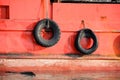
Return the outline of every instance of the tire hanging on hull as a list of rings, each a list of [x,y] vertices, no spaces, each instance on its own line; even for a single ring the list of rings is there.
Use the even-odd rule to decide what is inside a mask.
[[[98,47],[98,42],[96,37],[92,30],[88,29],[83,29],[79,31],[75,40],[75,45],[76,49],[82,53],[88,55],[86,54],[90,54],[94,52]],[[82,38],[92,38],[93,42],[93,45],[88,49],[83,48],[81,44],[80,43],[80,42]]]
[[[50,47],[54,45],[59,41],[60,37],[60,30],[57,24],[53,21],[49,19],[42,19],[44,20],[40,20],[36,25],[33,32],[34,37],[36,42],[40,45],[44,47]],[[42,29],[45,29],[45,31],[49,31],[51,28],[52,33],[53,33],[52,37],[48,40],[45,39],[41,36],[40,32],[42,32]]]

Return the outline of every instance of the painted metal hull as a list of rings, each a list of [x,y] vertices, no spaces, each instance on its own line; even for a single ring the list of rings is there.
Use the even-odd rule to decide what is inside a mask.
[[[54,71],[58,70],[59,71],[68,71],[68,72],[73,70],[76,71],[96,70],[107,71],[120,70],[120,21],[120,10],[120,4],[96,4],[88,3],[90,4],[82,3],[78,4],[74,3],[54,3],[50,4],[48,0],[49,10],[48,8],[49,14],[49,18],[50,18],[56,22],[59,26],[61,30],[61,36],[60,40],[57,44],[53,46],[48,48],[38,45],[35,41],[32,33],[35,26],[38,21],[44,18],[46,18],[46,12],[45,14],[46,6],[46,2],[42,0],[24,0],[26,1],[18,0],[0,0],[1,19],[0,22],[0,45],[1,43],[0,50],[0,70],[1,72],[10,71],[30,71],[45,71],[49,70]],[[77,31],[85,27],[80,22],[84,20],[86,29],[87,28],[88,28],[92,29],[95,33],[97,37],[99,44],[98,48],[95,52],[90,55],[80,55],[81,53],[75,49],[74,43]],[[84,44],[86,47],[88,41],[85,41]]]

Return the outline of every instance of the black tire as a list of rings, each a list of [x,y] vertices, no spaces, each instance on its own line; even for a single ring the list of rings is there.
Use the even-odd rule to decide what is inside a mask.
[[[53,21],[49,19],[42,19],[44,20],[40,20],[36,25],[33,32],[34,37],[36,42],[40,45],[44,47],[49,47],[54,45],[59,41],[60,37],[60,30],[57,24]],[[51,39],[50,40],[46,40],[39,34],[43,28],[46,28],[46,22],[49,21],[49,28],[51,28],[53,33],[53,35]]]
[[[75,46],[77,50],[84,54],[90,54],[94,52],[98,47],[98,43],[97,39],[95,35],[92,31],[93,30],[87,29],[83,29],[79,31],[75,40]],[[92,44],[91,48],[87,49],[84,49],[79,42],[80,42],[80,41],[83,37],[90,38],[94,39],[93,40],[93,46]]]

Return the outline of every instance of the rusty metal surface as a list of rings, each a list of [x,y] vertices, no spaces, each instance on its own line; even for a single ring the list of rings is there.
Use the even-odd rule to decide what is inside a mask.
[[[120,30],[119,26],[120,14],[119,8],[120,10],[120,5],[118,4],[83,4],[75,4],[63,3],[65,4],[60,3],[56,3],[50,4],[49,0],[48,0],[49,8],[49,17],[53,17],[51,18],[60,26],[61,32],[61,37],[59,42],[55,46],[47,48],[41,46],[37,44],[34,40],[32,33],[33,29],[35,26],[36,22],[40,20],[45,17],[45,8],[46,10],[45,4],[46,0],[28,0],[24,1],[12,0],[0,0],[0,4],[3,8],[6,4],[9,9],[10,9],[9,16],[10,19],[1,19],[0,22],[0,45],[1,43],[0,52],[0,80],[55,80],[107,80],[118,80],[120,79],[119,75],[120,69],[120,43],[119,45],[120,37]],[[99,42],[99,48],[92,55],[86,56],[80,55],[81,53],[76,50],[74,46],[74,40],[76,36],[76,32],[84,27],[81,24],[82,19],[83,21],[84,19],[86,27],[94,30]],[[20,73],[21,72],[27,72],[25,71],[34,72],[36,76],[27,76]],[[78,56],[74,55],[72,56],[68,54],[79,54]],[[71,11],[72,9],[72,15],[71,13],[70,15]],[[89,14],[88,11],[88,7],[89,9]],[[1,8],[3,11],[5,10]],[[5,15],[3,13],[3,15],[1,17]]]
[[[120,71],[120,60],[84,60],[70,59],[72,60],[64,59],[0,59],[0,72],[12,71],[13,72],[29,71],[36,72],[43,72],[50,71],[54,72],[59,71],[57,72],[62,72],[66,71],[67,72],[74,71],[78,72],[85,71]]]
[[[20,73],[6,73],[2,74],[1,72],[0,79],[1,80],[119,80],[120,78],[120,72],[115,71],[109,72],[99,72],[101,71],[95,72],[87,71],[81,72],[77,73],[79,72],[64,72],[60,73],[58,72],[52,73],[50,70],[49,72],[39,73],[35,73],[34,77],[33,75],[22,74]]]
[[[80,54],[82,55],[78,54],[67,54],[63,55],[65,54],[61,55],[56,54],[58,55],[53,54],[55,55],[51,54],[46,54],[42,55],[44,54],[39,55],[41,54],[35,55],[29,53],[21,54],[11,53],[7,53],[9,54],[0,54],[0,58],[3,59],[56,59],[60,60],[58,59],[69,60],[74,60],[72,59],[81,60],[120,60],[120,57],[116,56],[111,56],[105,55],[107,56],[103,55],[95,54],[88,55],[84,55]]]
[[[49,17],[53,17],[50,19],[53,19],[59,26],[61,31],[61,35],[60,40],[57,44],[49,48],[43,47],[37,44],[36,43],[32,34],[33,29],[38,21],[44,18],[45,18],[46,6],[46,0],[29,0],[25,1],[9,0],[0,0],[1,10],[6,13],[7,14],[9,14],[9,19],[1,19],[0,22],[0,43],[3,47],[0,47],[0,58],[33,58],[29,56],[21,56],[22,55],[30,55],[34,57],[35,58],[42,58],[41,56],[37,56],[37,57],[34,55],[47,55],[51,54],[52,56],[57,55],[75,54],[83,54],[79,52],[75,48],[74,44],[77,31],[83,28],[83,26],[80,22],[84,20],[84,21],[86,28],[88,28],[92,29],[95,33],[97,37],[99,44],[98,49],[92,54],[97,55],[101,55],[94,58],[99,59],[103,59],[103,57],[106,59],[111,59],[112,56],[114,59],[119,58],[120,54],[120,43],[119,45],[120,37],[120,30],[119,25],[120,25],[119,21],[120,13],[119,8],[120,10],[120,5],[118,4],[89,4],[81,3],[83,4],[67,3],[56,3],[50,4],[50,0],[47,0],[47,1],[49,8],[48,13],[49,11]],[[1,8],[3,7],[8,8],[9,13],[8,13]],[[86,46],[88,41],[83,41],[82,43]],[[12,54],[18,55],[20,55],[19,56],[15,56]],[[3,13],[3,16],[0,17],[4,17],[5,14]],[[88,11],[88,7],[89,9],[89,14]],[[72,14],[71,12],[72,9]],[[105,41],[108,40],[110,41]]]

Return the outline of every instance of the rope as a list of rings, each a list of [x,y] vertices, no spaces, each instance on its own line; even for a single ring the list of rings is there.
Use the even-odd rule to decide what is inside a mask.
[[[47,21],[46,19],[47,23],[46,21],[46,27],[49,28],[50,27],[49,24],[50,24],[48,18],[49,20],[48,13],[48,4],[49,6],[48,2],[50,1],[46,0],[46,17]]]

